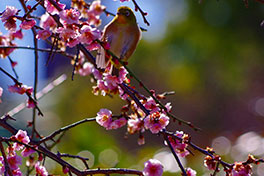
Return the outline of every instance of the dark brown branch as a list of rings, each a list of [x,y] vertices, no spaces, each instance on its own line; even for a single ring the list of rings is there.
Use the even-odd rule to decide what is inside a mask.
[[[93,118],[88,118],[84,119],[69,125],[61,128],[57,130],[51,134],[45,137],[38,142],[39,143],[41,143],[45,141],[53,139],[54,137],[62,132],[66,131],[74,127],[87,122],[95,121],[97,119]]]
[[[183,176],[187,176],[186,170],[184,168],[181,162],[174,149],[169,140],[165,130],[164,129],[162,133],[164,138],[164,139],[168,145],[172,153],[178,164],[178,165],[180,168],[182,172],[182,174]]]

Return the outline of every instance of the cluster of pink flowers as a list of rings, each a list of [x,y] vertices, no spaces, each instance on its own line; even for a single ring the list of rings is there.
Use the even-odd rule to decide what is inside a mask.
[[[126,77],[128,73],[126,69],[123,67],[121,67],[119,71],[119,76],[112,75],[108,73],[102,73],[96,69],[93,69],[93,74],[95,78],[97,81],[97,85],[93,87],[93,93],[96,95],[98,95],[101,90],[101,94],[104,96],[108,94],[113,93],[115,94],[122,90],[120,88],[118,85],[124,82],[128,81],[127,77]]]
[[[15,7],[11,6],[6,6],[6,8],[1,17],[2,22],[3,22],[6,29],[13,32],[16,31],[17,25],[16,23],[17,19],[18,12],[19,12]],[[36,23],[37,22],[33,19],[23,19],[19,27],[22,29],[27,30],[31,29]]]
[[[0,45],[3,46],[16,46],[12,41],[16,36],[17,38],[16,32],[12,32],[7,36],[1,35],[1,32],[0,35]],[[5,57],[10,55],[14,50],[14,48],[0,48],[0,58],[5,58]]]
[[[163,167],[160,161],[155,159],[151,159],[149,160],[144,163],[144,167],[143,174],[145,176],[162,176],[163,172]]]
[[[21,157],[17,155],[17,151],[21,151],[21,155],[24,157],[27,157],[35,152],[36,151],[32,149],[24,146],[23,144],[29,144],[30,142],[30,140],[28,136],[26,131],[20,130],[19,130],[16,135],[15,135],[10,138],[14,141],[18,141],[16,142],[15,142],[7,148],[8,155],[6,156],[7,162],[12,173],[12,175],[17,176],[21,176],[23,175],[19,167],[22,163],[22,159]],[[40,166],[39,162],[37,162],[35,166],[36,172],[41,176],[48,176],[48,174],[44,166]],[[3,175],[5,172],[6,167],[5,166],[4,158],[2,155],[0,158],[0,175]],[[46,172],[40,171],[38,170],[43,170]]]
[[[124,117],[114,120],[112,117],[112,112],[110,110],[106,109],[101,109],[97,114],[96,118],[96,122],[100,125],[104,127],[108,130],[115,129],[119,128],[123,126],[127,123],[127,121]]]
[[[8,86],[8,88],[9,92],[21,94],[21,95],[26,93],[27,95],[31,96],[33,91],[33,88],[32,87],[28,87],[25,85],[20,85],[16,84],[14,85]],[[36,106],[36,102],[30,97],[29,99],[28,97],[27,106],[29,108],[35,108]]]
[[[232,176],[251,176],[252,174],[252,166],[249,164],[244,164],[240,162],[235,162],[235,163],[232,170]]]
[[[170,142],[176,153],[180,155],[182,157],[188,156],[189,152],[187,149],[188,145],[187,143],[189,139],[189,138],[188,134],[186,134],[182,131],[176,131],[175,133],[175,137],[176,136],[182,139],[183,140],[180,140],[172,136],[168,136],[168,138]]]

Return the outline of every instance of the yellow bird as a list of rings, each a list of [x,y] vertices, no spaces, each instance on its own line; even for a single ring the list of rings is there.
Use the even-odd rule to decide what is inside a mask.
[[[115,56],[119,57],[123,61],[127,61],[129,57],[133,54],[139,41],[141,37],[141,33],[140,29],[137,24],[136,18],[133,12],[129,7],[122,6],[118,8],[117,14],[111,22],[105,26],[101,40],[108,43],[110,47],[109,49]],[[96,64],[98,68],[105,69],[105,71],[113,74],[118,76],[119,66],[113,63],[110,59],[106,57],[104,49],[101,47],[98,51],[96,59]],[[114,64],[114,69],[113,67]]]

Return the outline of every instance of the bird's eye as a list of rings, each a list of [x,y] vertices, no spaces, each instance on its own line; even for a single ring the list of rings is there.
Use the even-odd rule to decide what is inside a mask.
[[[126,11],[125,15],[128,17],[130,14],[130,12],[128,11]]]

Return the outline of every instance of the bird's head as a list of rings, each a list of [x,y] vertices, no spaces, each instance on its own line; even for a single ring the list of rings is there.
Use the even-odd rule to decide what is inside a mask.
[[[133,12],[130,8],[125,6],[122,6],[118,8],[117,15],[117,20],[121,23],[131,23],[136,22],[136,18]]]

